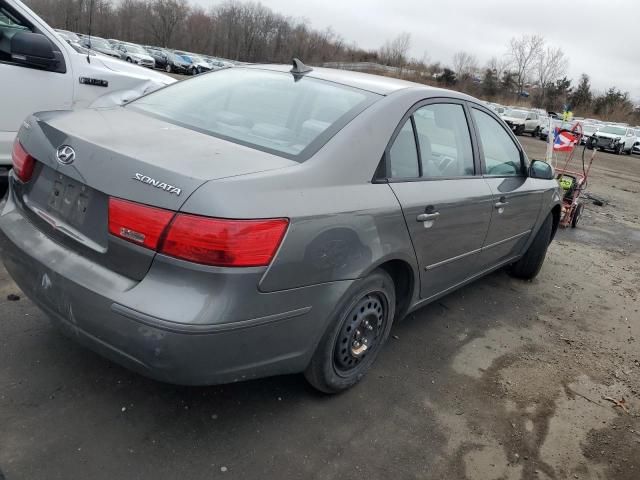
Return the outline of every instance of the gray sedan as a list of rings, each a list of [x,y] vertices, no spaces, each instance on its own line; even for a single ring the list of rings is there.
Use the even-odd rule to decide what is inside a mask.
[[[23,291],[73,339],[131,369],[160,380],[180,384],[212,384],[301,371],[322,392],[338,392],[356,384],[370,368],[389,335],[392,324],[414,310],[498,268],[507,267],[514,276],[530,280],[539,272],[560,218],[559,188],[550,165],[529,159],[504,123],[478,100],[459,93],[388,78],[328,69],[309,69],[299,63],[291,71],[285,66],[244,66],[199,76],[150,94],[120,108],[38,113],[26,119],[15,143],[9,194],[0,205],[0,244],[5,267]]]

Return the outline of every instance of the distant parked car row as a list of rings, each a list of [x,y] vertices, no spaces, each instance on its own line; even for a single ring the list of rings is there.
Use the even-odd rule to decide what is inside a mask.
[[[607,123],[597,119],[576,117],[570,121],[564,121],[556,112],[546,112],[541,109],[528,109],[520,107],[511,107],[489,102],[485,102],[487,106],[497,113],[513,131],[517,136],[527,133],[546,141],[549,135],[549,121],[551,117],[551,129],[561,131],[573,131],[579,121],[582,131],[581,144],[588,144],[588,138],[596,137],[595,147],[601,150],[612,151],[617,154],[640,154],[640,126],[632,127],[626,124],[618,123]]]
[[[187,52],[168,49],[154,46],[140,45],[115,39],[105,39],[97,36],[80,34],[64,30],[56,30],[59,35],[77,50],[89,50],[116,58],[145,67],[162,69],[168,73],[174,73],[188,75],[195,75],[222,68],[233,66],[233,62],[213,57]]]

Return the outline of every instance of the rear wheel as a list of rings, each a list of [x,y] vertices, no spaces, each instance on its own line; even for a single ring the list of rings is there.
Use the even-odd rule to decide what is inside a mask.
[[[305,372],[306,379],[317,389],[326,393],[338,393],[351,387],[361,380],[374,362],[381,348],[387,340],[395,313],[395,290],[393,281],[387,273],[381,270],[376,270],[359,282],[357,287],[338,308],[334,319],[317,348],[311,361]]]
[[[126,60],[127,62],[132,63],[132,59],[129,57],[127,57]]]
[[[532,133],[532,137],[535,137],[539,135],[539,129],[540,131],[539,127],[536,127]]]
[[[578,203],[575,208],[575,211],[572,219],[571,226],[572,228],[576,228],[582,214],[584,206],[582,203]]]
[[[529,280],[535,278],[542,267],[551,238],[552,226],[552,216],[550,213],[540,228],[524,256],[510,266],[509,273],[515,277]]]

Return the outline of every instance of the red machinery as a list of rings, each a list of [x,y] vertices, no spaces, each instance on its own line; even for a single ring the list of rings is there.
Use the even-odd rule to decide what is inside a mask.
[[[580,146],[582,135],[582,125],[577,121],[570,131],[559,131],[555,132],[554,141],[554,151],[568,151],[563,168],[556,168],[556,176],[564,192],[562,205],[562,209],[560,223],[560,227],[569,227],[576,228],[585,204],[579,201],[582,193],[586,188],[589,172],[597,151],[590,142],[592,140],[588,138],[582,153],[582,172],[567,169],[574,156],[575,150]],[[588,165],[585,168],[585,152],[588,146],[591,146],[592,151]]]

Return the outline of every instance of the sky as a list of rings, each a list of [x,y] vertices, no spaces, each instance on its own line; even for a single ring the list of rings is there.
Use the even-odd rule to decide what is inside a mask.
[[[633,99],[640,102],[640,0],[588,0],[568,1],[546,0],[264,0],[260,3],[284,15],[307,19],[312,27],[319,29],[330,27],[348,42],[354,42],[364,49],[377,49],[386,41],[405,31],[411,34],[412,41],[411,56],[421,59],[425,53],[431,62],[439,61],[449,65],[455,52],[462,50],[474,54],[482,65],[493,56],[504,55],[509,38],[526,34],[541,34],[549,45],[562,48],[569,59],[568,77],[576,83],[583,72],[590,74],[593,90],[602,90],[614,86],[630,93]],[[218,0],[190,0],[205,7],[218,3]]]

